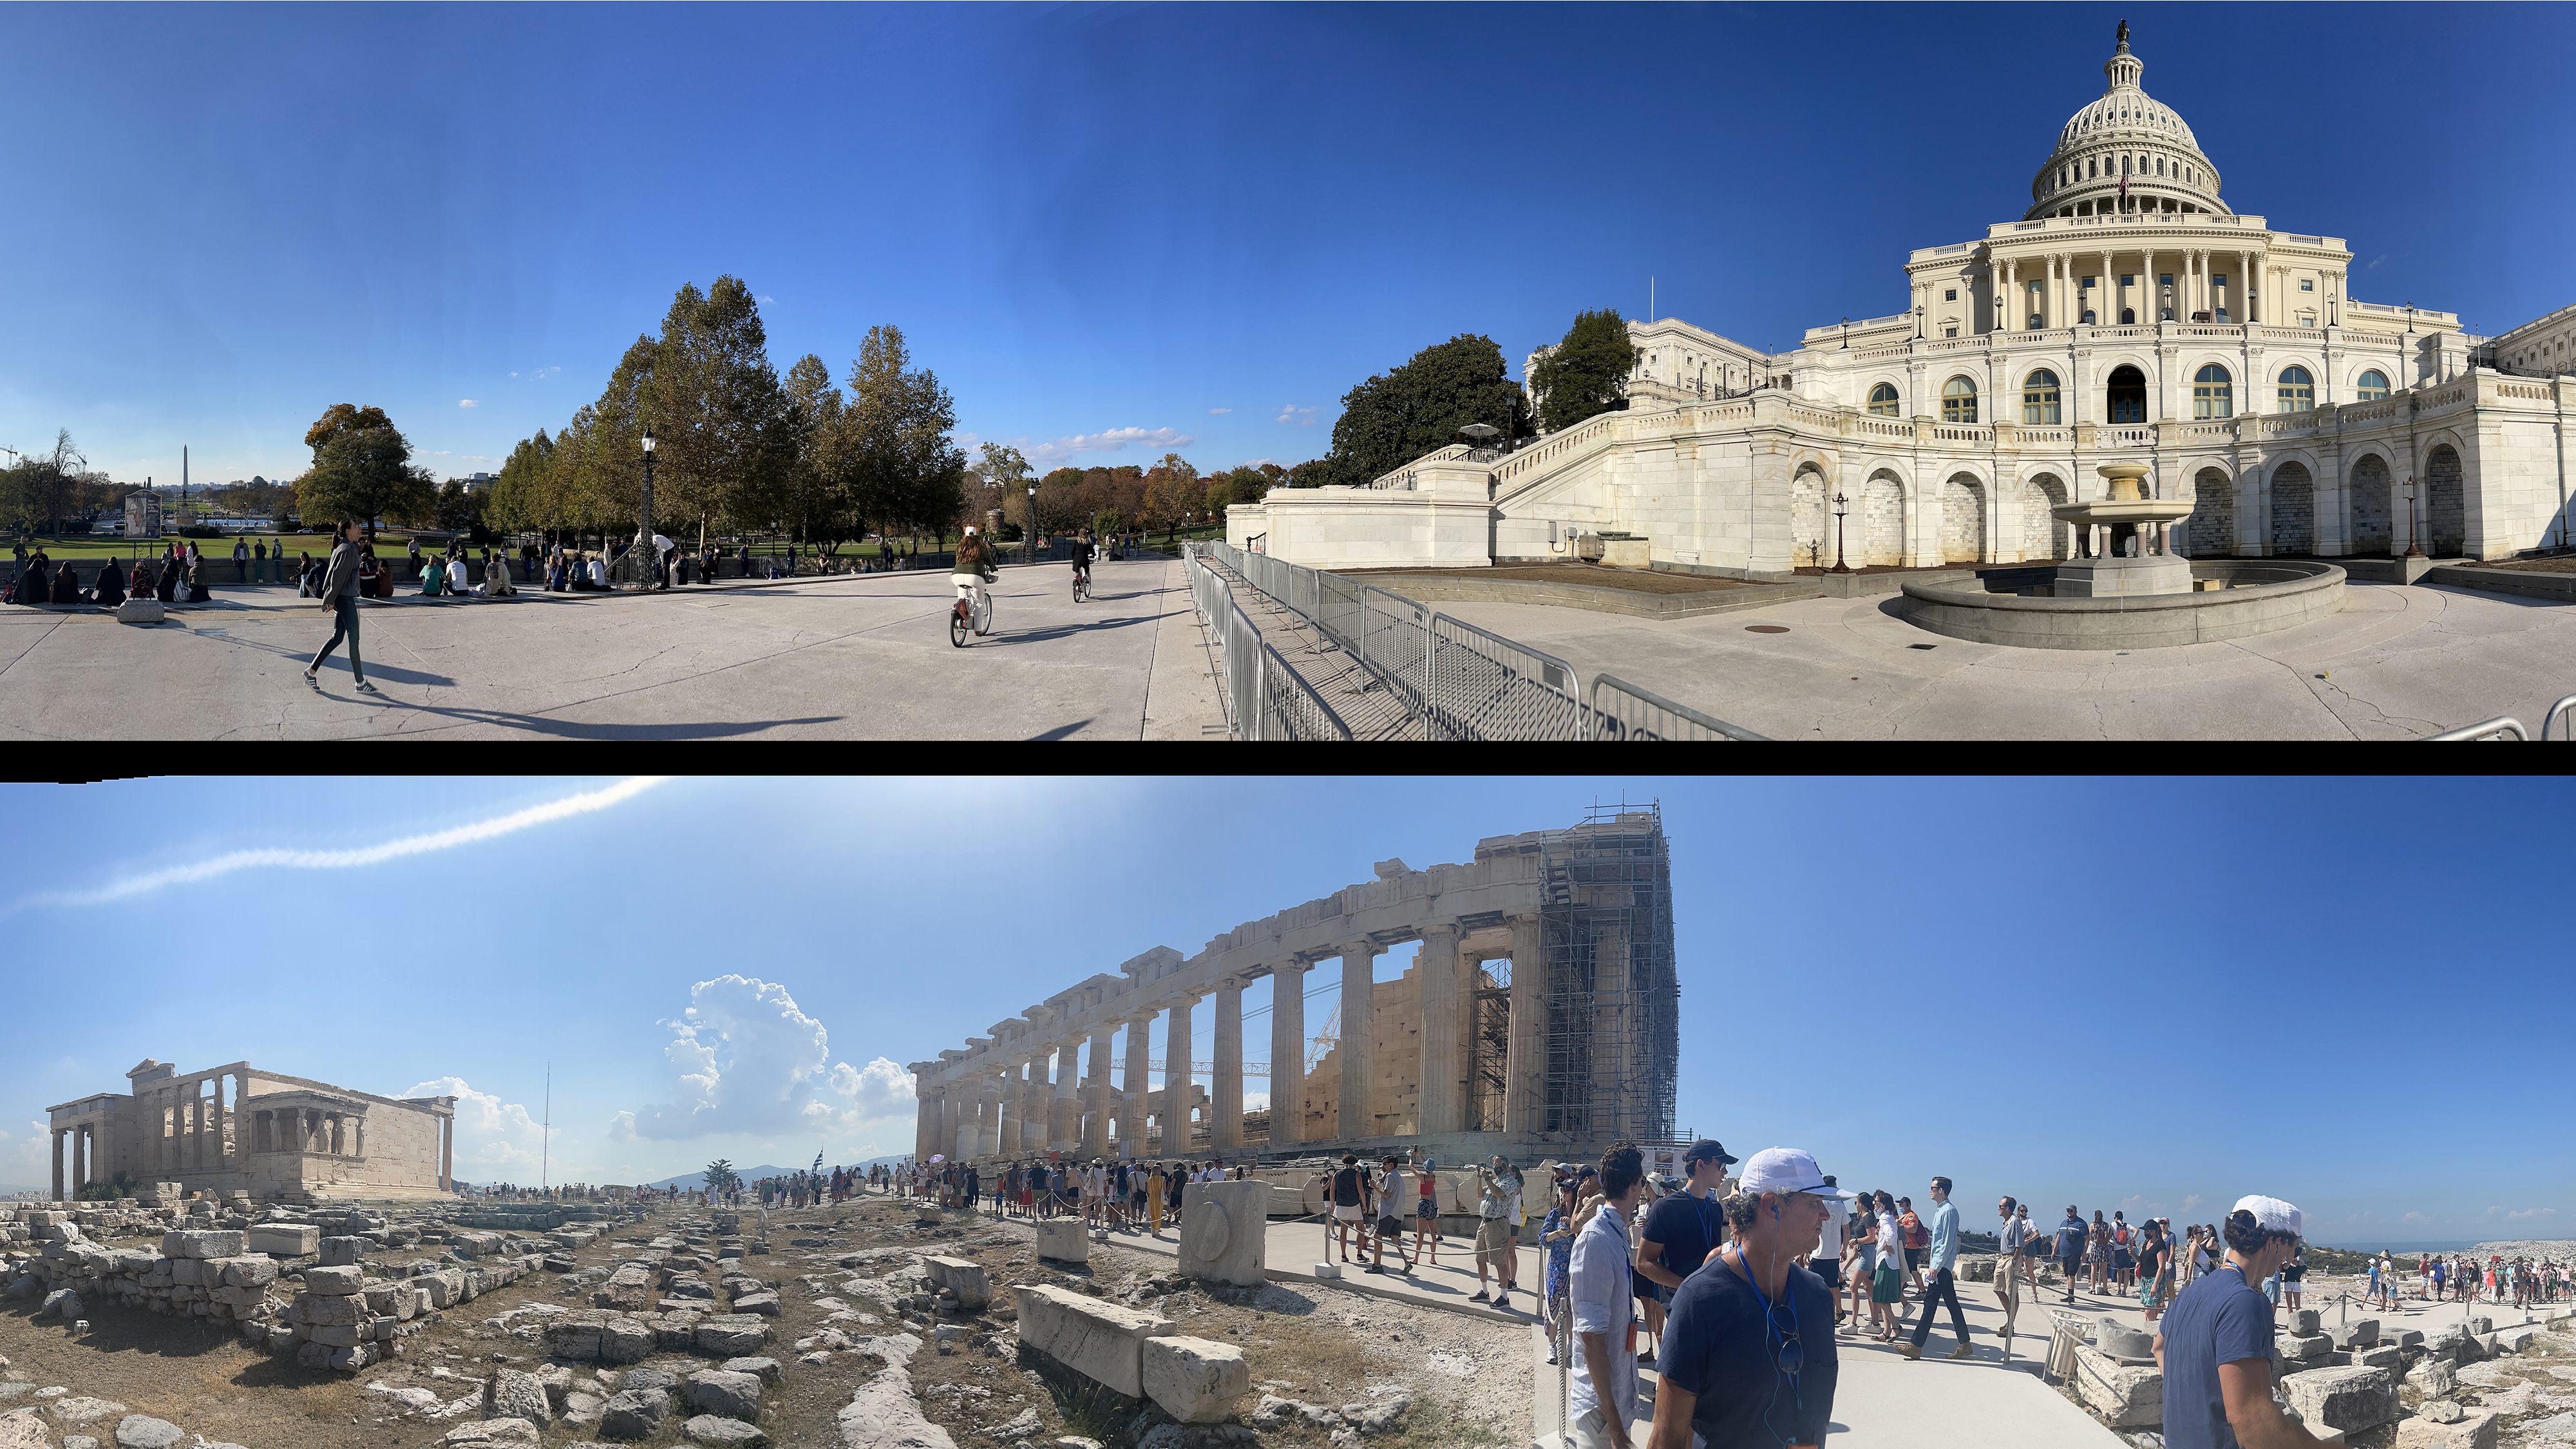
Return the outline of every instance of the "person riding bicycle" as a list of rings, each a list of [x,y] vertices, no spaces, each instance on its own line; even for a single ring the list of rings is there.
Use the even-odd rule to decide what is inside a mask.
[[[1097,551],[1091,531],[1084,527],[1069,547],[1073,571],[1088,585],[1092,561]]]
[[[961,599],[970,600],[974,609],[980,614],[986,604],[985,584],[998,577],[989,543],[971,525],[966,528],[956,551],[951,577]]]

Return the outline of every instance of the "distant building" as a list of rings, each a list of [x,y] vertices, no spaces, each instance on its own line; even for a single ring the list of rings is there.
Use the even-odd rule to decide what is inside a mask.
[[[125,498],[125,520],[124,535],[129,538],[158,538],[163,532],[163,515],[160,497],[154,490],[144,488],[130,491]]]

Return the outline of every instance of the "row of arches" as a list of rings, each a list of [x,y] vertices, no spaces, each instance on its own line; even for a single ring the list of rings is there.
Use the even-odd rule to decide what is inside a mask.
[[[2075,551],[2074,529],[2049,511],[2072,500],[2065,477],[2045,470],[1994,485],[2010,494],[2012,539],[1995,536],[1989,553],[1990,483],[1972,471],[1954,470],[1934,484],[1939,502],[1937,537],[1924,540],[1923,559],[1908,559],[1910,488],[1894,468],[1874,467],[1846,500],[1840,542],[1842,560],[1854,567],[1902,567],[1910,563],[1976,564],[2011,551],[2026,560],[2066,559]],[[2193,557],[2227,557],[2244,547],[2238,532],[2239,499],[2263,510],[2265,551],[2275,555],[2314,555],[2319,543],[2317,482],[2307,463],[2287,459],[2234,480],[2222,467],[2202,467],[2183,481],[2183,493],[2196,507],[2174,530],[2178,550]],[[2344,484],[2350,507],[2345,553],[2383,556],[2406,548],[2405,505],[2385,457],[2371,451],[2354,459]],[[2467,547],[2464,473],[2458,451],[2439,443],[2424,455],[2424,524],[2415,543],[2433,556],[2457,555]],[[1808,462],[1793,476],[1790,501],[1793,562],[1826,567],[1837,557],[1833,493],[1820,463]]]
[[[2113,424],[2137,424],[2146,422],[2146,375],[2135,365],[2122,364],[2106,375],[2103,420]],[[2234,376],[2224,364],[2209,363],[2196,370],[2191,388],[2194,419],[2225,419],[2237,411]],[[2053,368],[2036,368],[2023,379],[2019,422],[2025,425],[2055,425],[2063,422],[2062,383]],[[2301,363],[2282,366],[2275,379],[2275,411],[2282,413],[2309,411],[2317,407],[2314,375]],[[1946,423],[1980,423],[1977,382],[1963,373],[1947,380],[1941,387],[1939,418]],[[1903,398],[1894,381],[1879,381],[1868,392],[1865,410],[1873,416],[1902,417]],[[2355,402],[2383,401],[2392,391],[2385,371],[2366,367],[2352,381]]]

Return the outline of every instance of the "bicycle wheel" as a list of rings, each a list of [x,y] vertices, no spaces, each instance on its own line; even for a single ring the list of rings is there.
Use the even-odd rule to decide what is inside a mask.
[[[964,616],[957,608],[953,607],[949,612],[949,632],[953,647],[964,647],[967,642],[967,624]]]
[[[991,594],[987,592],[981,600],[976,612],[976,633],[979,637],[991,634],[994,605]]]

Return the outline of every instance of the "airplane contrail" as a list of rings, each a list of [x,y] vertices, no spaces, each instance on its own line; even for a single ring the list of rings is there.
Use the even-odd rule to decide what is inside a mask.
[[[0,911],[0,919],[37,905],[91,906],[111,903],[172,886],[196,883],[247,869],[270,867],[329,870],[355,868],[484,841],[562,819],[612,808],[671,777],[633,777],[595,791],[585,792],[485,820],[370,846],[339,850],[272,848],[238,850],[207,860],[137,875],[92,890],[39,893]]]

